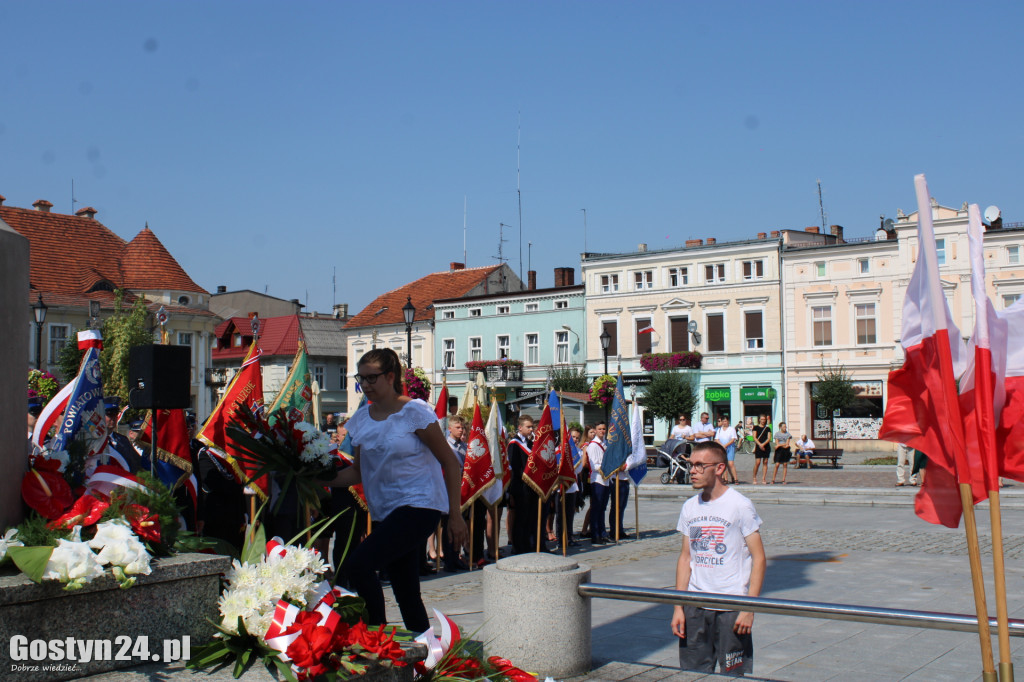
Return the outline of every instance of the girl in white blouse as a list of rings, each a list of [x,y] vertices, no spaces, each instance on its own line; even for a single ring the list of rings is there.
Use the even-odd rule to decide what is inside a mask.
[[[386,570],[406,628],[414,633],[428,630],[429,622],[419,589],[419,559],[429,535],[435,530],[442,514],[448,514],[448,531],[455,547],[462,547],[468,539],[468,530],[460,512],[462,469],[439,426],[434,411],[427,403],[402,395],[402,365],[397,355],[392,349],[373,349],[359,360],[356,378],[369,403],[353,415],[346,425],[352,437],[354,464],[340,472],[330,485],[337,487],[347,487],[362,482],[374,528],[363,542],[352,549],[341,569],[352,587],[366,602],[369,625],[385,624],[386,619],[384,598],[377,571]]]

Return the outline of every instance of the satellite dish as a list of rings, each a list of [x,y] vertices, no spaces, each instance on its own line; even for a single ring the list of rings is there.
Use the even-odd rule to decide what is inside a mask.
[[[688,331],[692,333],[693,333],[697,332],[698,326],[697,321],[695,320],[690,320],[688,326]]]
[[[886,218],[883,223],[883,228],[888,232],[893,231],[894,227],[894,220]]]
[[[994,205],[991,205],[986,208],[984,212],[984,217],[987,222],[992,223],[1000,219],[1001,213],[998,207]]]
[[[701,334],[697,331],[693,331],[691,334],[693,343],[695,346],[700,345],[702,339]]]

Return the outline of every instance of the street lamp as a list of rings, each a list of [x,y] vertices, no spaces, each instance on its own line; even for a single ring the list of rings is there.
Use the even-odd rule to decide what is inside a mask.
[[[604,374],[608,375],[608,352],[610,345],[611,337],[606,327],[599,337],[600,342],[604,358]],[[605,420],[607,423],[609,410],[607,405],[605,405]]]
[[[403,305],[402,310],[406,327],[407,341],[407,367],[411,367],[412,363],[411,352],[411,342],[412,324],[415,316],[416,310],[415,306],[411,302],[411,296],[407,296],[407,303]]]
[[[43,301],[40,292],[36,303],[32,304],[31,308],[33,309],[34,319],[37,327],[36,350],[36,370],[41,369],[41,350],[42,330],[48,308]]]

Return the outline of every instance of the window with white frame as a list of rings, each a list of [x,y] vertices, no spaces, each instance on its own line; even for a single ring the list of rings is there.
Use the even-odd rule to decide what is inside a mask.
[[[501,315],[508,315],[510,312],[510,305],[499,305],[496,309],[496,314]]]
[[[567,309],[569,306],[569,300],[556,300],[554,303],[554,309]]]
[[[496,342],[497,358],[499,359],[508,358],[510,349],[510,335],[498,335],[496,338]]]
[[[601,293],[611,293],[619,291],[619,274],[601,275]]]
[[[530,333],[525,335],[526,349],[526,363],[529,365],[539,365],[539,335],[535,333]]]
[[[746,280],[763,279],[764,275],[764,260],[754,260],[750,261],[742,261],[743,275],[743,279]]]
[[[469,350],[470,360],[474,361],[478,361],[482,360],[482,337],[469,337]]]
[[[347,362],[343,361],[339,368],[339,390],[347,390]]]
[[[192,347],[193,338],[193,334],[190,332],[179,332],[177,335],[177,345],[186,346]]]
[[[688,284],[688,268],[684,267],[674,267],[669,269],[669,286],[674,287],[680,287]]]
[[[1016,293],[1014,294],[1009,294],[1002,296],[1004,308],[1008,308],[1016,303],[1021,298],[1021,294]]]
[[[61,352],[63,348],[68,341],[70,330],[70,325],[64,324],[49,324],[49,364],[55,364],[58,360]]]
[[[539,309],[539,304],[535,302],[533,303],[525,303],[525,312],[537,312]]]
[[[945,238],[942,239],[935,239],[936,245],[937,262],[939,266],[946,265],[946,259]]]
[[[242,345],[243,339],[240,333],[234,333],[232,340],[232,345],[235,347],[241,347]]]
[[[718,264],[705,265],[705,283],[719,283],[725,281],[725,266],[723,262]]]
[[[863,303],[855,305],[855,315],[857,339],[857,345],[875,344],[877,340],[876,331],[876,308],[875,303]]]
[[[818,278],[822,278],[826,277],[827,270],[825,261],[819,261],[814,264],[816,275]]]
[[[476,307],[478,308],[469,308],[469,317],[480,317],[482,314],[482,308]]]
[[[761,350],[764,348],[763,325],[763,315],[762,311],[746,311],[744,314],[744,320],[745,346],[746,350]]]
[[[312,378],[316,381],[318,386],[322,389],[326,388],[324,384],[324,375],[325,367],[322,365],[313,365],[311,369]]]
[[[653,271],[647,270],[649,271],[638,271],[634,273],[634,290],[653,289]]]
[[[442,311],[442,319],[454,319],[455,317],[455,311],[451,310],[444,310],[446,311]]]
[[[1020,256],[1020,245],[1012,245],[1007,247],[1007,263],[1013,265],[1020,264],[1021,261]]]
[[[812,324],[813,346],[828,346],[832,345],[832,306],[812,306]]]
[[[443,339],[443,367],[447,369],[453,369],[456,365],[456,356],[455,339]]]
[[[858,269],[860,274],[870,274],[870,259],[866,258],[858,259]]]
[[[568,364],[570,355],[569,350],[569,335],[568,331],[556,331],[555,336],[555,360],[557,364]]]

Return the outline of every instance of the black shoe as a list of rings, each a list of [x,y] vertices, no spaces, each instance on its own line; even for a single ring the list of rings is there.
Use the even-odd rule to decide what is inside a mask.
[[[569,547],[576,547],[580,545],[580,544],[581,543],[576,540],[571,540],[567,543]]]
[[[602,545],[607,544],[607,539],[603,538],[591,538],[591,541],[592,545]]]

